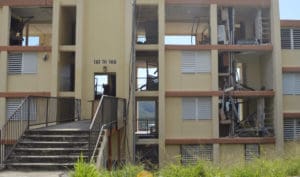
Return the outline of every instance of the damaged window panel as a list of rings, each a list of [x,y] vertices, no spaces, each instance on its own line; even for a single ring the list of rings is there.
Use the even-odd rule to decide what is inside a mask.
[[[10,35],[9,39],[10,45],[17,46],[51,46],[52,26],[52,7],[27,7],[29,8],[21,7],[16,8],[11,8],[10,31]]]
[[[272,71],[269,64],[271,60],[269,53],[247,52],[221,52],[219,55],[219,90],[223,92],[219,102],[219,107],[220,137],[234,136],[247,137],[265,137],[274,136],[273,123],[273,97],[250,95],[254,92],[257,93],[273,91],[272,81],[266,78],[271,78]],[[234,92],[244,93],[245,96],[234,96]],[[250,68],[257,68],[255,69],[248,69]]]
[[[271,34],[270,25],[270,13],[269,9],[265,8],[228,7],[218,7],[218,44],[243,45],[258,45],[270,43]]]
[[[136,43],[139,44],[158,44],[158,8],[157,6],[145,5],[138,5],[136,8]]]

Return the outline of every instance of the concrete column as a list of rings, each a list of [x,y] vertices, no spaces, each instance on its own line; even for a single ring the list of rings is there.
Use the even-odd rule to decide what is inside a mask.
[[[75,97],[79,99],[83,98],[82,97],[82,80],[83,74],[82,70],[83,66],[83,41],[84,29],[83,31],[84,23],[84,1],[80,0],[78,0],[76,6],[76,44],[75,63]]]
[[[161,167],[165,160],[165,153],[166,155],[165,148],[166,150],[165,141],[165,119],[166,115],[165,110],[165,101],[166,103],[165,96],[165,50],[164,46],[165,26],[165,2],[163,1],[159,1],[158,6],[158,11],[159,39],[159,89],[159,96],[158,100],[159,104],[158,114],[159,126],[159,145],[158,143],[159,149],[159,164]]]
[[[278,0],[275,0],[271,1],[271,12],[270,16],[271,24],[271,39],[273,46],[273,51],[272,55],[273,59],[273,89],[275,90],[274,105],[274,126],[275,130],[276,146],[276,151],[280,154],[284,152],[283,130],[283,106],[282,101],[283,97],[282,92],[282,68],[281,49],[280,28],[279,6],[279,4]]]
[[[217,23],[217,4],[211,4],[210,7],[210,24],[211,40],[211,44],[214,45],[218,44],[218,35],[217,26],[218,28]]]
[[[10,24],[10,8],[7,6],[3,6],[1,10],[0,11],[0,19],[2,26],[0,30],[0,45],[3,46],[8,46],[9,44]],[[7,72],[7,55],[8,55],[7,51],[1,51],[0,54],[0,92],[7,92],[8,77]],[[4,98],[0,98],[0,127],[2,127],[6,119],[6,99]]]
[[[60,12],[60,1],[58,0],[54,1],[53,2],[53,15],[52,34],[52,53],[51,66],[52,64],[51,73],[51,96],[58,96],[59,78],[58,80],[59,74],[58,65],[60,56],[59,51],[59,30]]]

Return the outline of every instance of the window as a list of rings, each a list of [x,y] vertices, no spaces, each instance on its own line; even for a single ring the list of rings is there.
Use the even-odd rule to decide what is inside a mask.
[[[28,46],[39,46],[40,44],[40,37],[38,36],[29,36],[28,39]],[[28,38],[24,37],[23,36],[22,46],[26,46],[26,39]]]
[[[211,144],[205,144],[203,145],[181,145],[181,160],[182,164],[186,165],[190,164],[194,164],[198,161],[200,160],[211,161],[213,160],[213,145]]]
[[[211,106],[212,104],[211,97],[203,97],[199,98],[183,98],[182,101],[182,116],[184,120],[186,120],[211,119]]]
[[[295,140],[299,141],[300,139],[300,119],[285,119],[284,122],[284,140]]]
[[[181,72],[184,73],[207,73],[211,71],[211,61],[210,52],[202,52],[186,51],[182,51],[181,66]]]
[[[165,38],[165,45],[196,45],[196,36],[192,35],[166,35]]]
[[[300,49],[300,29],[281,29],[281,43],[282,49]]]
[[[300,95],[300,73],[284,73],[283,76],[283,94],[286,95]]]
[[[259,157],[260,153],[260,148],[259,144],[246,144],[245,147],[245,159],[246,161],[250,161],[254,159]]]
[[[37,53],[34,53],[29,52],[25,53],[9,53],[8,56],[8,74],[32,74],[37,73],[37,61],[38,63],[37,57],[38,59]]]
[[[16,98],[12,99],[7,99],[6,102],[6,115],[7,119],[18,120],[27,120],[28,115],[30,115],[30,120],[36,120],[36,115],[37,109],[36,100],[32,99],[27,100],[27,102],[23,103],[24,99],[25,98]],[[28,109],[31,109],[30,110],[30,114],[28,114]],[[14,116],[14,117],[11,116],[15,115]],[[22,103],[22,107],[21,105]],[[29,105],[29,108],[28,107]]]

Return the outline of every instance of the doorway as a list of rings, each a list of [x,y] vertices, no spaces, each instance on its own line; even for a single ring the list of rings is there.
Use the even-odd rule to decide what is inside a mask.
[[[94,96],[95,100],[96,100],[100,99],[102,95],[115,96],[116,96],[116,74],[114,73],[107,73],[103,74],[95,74],[94,77]]]

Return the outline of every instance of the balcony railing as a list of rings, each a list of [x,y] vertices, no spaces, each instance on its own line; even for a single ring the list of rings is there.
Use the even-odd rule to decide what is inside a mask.
[[[158,121],[157,119],[149,118],[147,119],[137,119],[137,126],[136,135],[140,138],[158,138]]]

